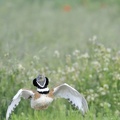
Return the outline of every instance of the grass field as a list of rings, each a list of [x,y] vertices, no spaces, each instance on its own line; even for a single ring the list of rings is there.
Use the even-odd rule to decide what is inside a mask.
[[[120,120],[120,50],[119,46],[120,44],[120,1],[118,0],[74,0],[55,0],[57,1],[49,0],[44,1],[42,0],[0,0],[0,120],[5,120],[5,116],[7,108],[12,98],[20,88],[28,87],[27,88],[35,89],[32,84],[32,80],[39,74],[45,74],[50,80],[50,88],[65,82],[72,86],[84,95],[88,102],[89,110],[87,114],[83,117],[78,110],[73,107],[65,100],[58,99],[51,104],[47,110],[43,111],[35,111],[31,109],[28,101],[22,100],[19,106],[11,116],[11,120],[64,120],[79,120],[77,119],[86,120]]]

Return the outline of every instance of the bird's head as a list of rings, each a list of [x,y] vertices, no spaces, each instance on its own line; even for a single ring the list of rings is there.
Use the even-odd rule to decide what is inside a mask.
[[[42,75],[38,75],[38,77],[33,80],[33,85],[37,87],[38,88],[42,89],[47,88],[47,87],[49,83],[49,82],[48,78]]]

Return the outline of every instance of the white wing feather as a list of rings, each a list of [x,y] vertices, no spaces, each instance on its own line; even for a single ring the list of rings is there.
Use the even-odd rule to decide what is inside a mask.
[[[83,115],[86,111],[87,113],[88,107],[88,106],[87,102],[83,96],[75,89],[68,85],[68,84],[65,83],[55,88],[54,89],[54,95],[55,97],[59,97],[67,99],[71,102],[73,103],[71,104],[74,104],[78,109],[82,111]]]
[[[16,109],[16,107],[19,103],[21,99],[22,96],[24,99],[27,99],[33,96],[35,94],[30,90],[20,89],[17,93],[13,98],[13,99],[8,107],[6,115],[6,120],[8,120],[10,115],[12,112],[12,110],[13,112],[15,107]]]

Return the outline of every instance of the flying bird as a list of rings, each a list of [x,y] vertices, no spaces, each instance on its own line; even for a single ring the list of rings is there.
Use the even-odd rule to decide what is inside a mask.
[[[38,77],[33,80],[33,84],[36,88],[37,86],[37,90],[35,91],[27,89],[22,89],[18,90],[17,94],[14,96],[9,106],[8,107],[6,114],[6,120],[8,120],[12,112],[13,110],[14,112],[14,108],[16,108],[21,100],[21,98],[28,99],[30,100],[31,108],[35,109],[36,110],[46,109],[52,101],[56,98],[64,98],[68,100],[76,107],[81,111],[83,115],[87,112],[88,108],[88,106],[87,102],[83,96],[77,90],[65,83],[58,86],[52,89],[51,90],[47,87],[49,83],[49,79],[46,77],[42,75],[39,75]]]

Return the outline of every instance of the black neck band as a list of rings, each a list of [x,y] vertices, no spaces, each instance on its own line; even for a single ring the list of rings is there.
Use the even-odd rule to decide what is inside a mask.
[[[48,94],[50,92],[48,91],[42,91],[44,92],[40,91],[42,92],[38,91],[37,90],[38,93],[43,94]]]

